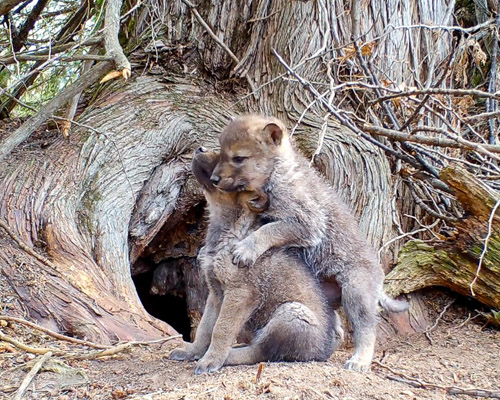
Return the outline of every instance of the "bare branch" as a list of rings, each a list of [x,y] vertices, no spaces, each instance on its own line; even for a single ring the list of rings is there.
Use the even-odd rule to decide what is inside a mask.
[[[434,88],[430,88],[426,89],[417,89],[404,92],[399,92],[389,95],[383,96],[379,98],[372,101],[371,103],[379,103],[388,100],[403,97],[409,97],[419,95],[435,94],[439,94],[455,96],[466,96],[468,95],[493,99],[498,100],[500,99],[500,92],[490,93],[484,91],[473,89],[456,89]],[[385,90],[390,90],[386,88]]]
[[[347,117],[343,111],[337,109],[326,100],[316,89],[312,84],[303,78],[286,63],[281,56],[277,53],[275,49],[272,49],[273,53],[290,74],[294,76],[299,82],[302,85],[317,99],[319,103],[323,105],[340,123],[348,128],[353,132],[383,150],[387,153],[403,160],[407,162],[411,165],[417,168],[421,168],[420,164],[410,157],[396,151],[368,135],[361,130]]]
[[[416,204],[419,206],[429,214],[438,219],[441,219],[450,222],[456,222],[458,218],[446,216],[436,211],[435,211],[430,207],[418,196],[412,183],[410,182],[406,182],[408,183],[408,187],[413,198]]]
[[[491,212],[490,216],[488,220],[488,229],[487,234],[484,240],[484,245],[478,262],[478,266],[474,277],[469,286],[472,297],[476,297],[474,292],[473,287],[477,280],[479,276],[481,269],[482,263],[484,262],[484,258],[488,249],[488,245],[490,238],[492,234],[492,228],[493,220],[495,216],[497,210],[500,205],[500,198],[494,206]]]
[[[15,393],[14,400],[22,400],[25,392],[32,381],[41,368],[44,363],[52,356],[52,352],[49,351],[39,358],[34,365],[30,371],[26,376],[21,385]]]
[[[104,62],[98,64],[89,71],[78,78],[74,83],[67,87],[46,105],[42,107],[38,113],[29,119],[20,127],[10,135],[0,141],[0,161],[4,158],[18,145],[25,140],[39,127],[59,109],[74,97],[78,93],[95,83],[104,75],[112,69],[112,64],[108,62]]]
[[[120,26],[120,12],[122,5],[122,0],[108,0],[106,7],[105,16],[104,39],[106,54],[114,59],[116,69],[120,71],[127,71],[130,75],[131,66],[123,51],[118,38]],[[124,77],[127,77],[126,72],[124,72]]]
[[[82,0],[79,9],[70,17],[68,19],[55,38],[55,42],[57,45],[64,44],[71,40],[79,29],[81,25],[90,15],[90,8],[93,4],[93,0]],[[43,69],[45,62],[37,61],[29,73],[21,80],[17,82],[12,95],[15,99],[19,99],[28,89],[34,82]],[[0,116],[5,116],[9,114],[16,105],[17,101],[10,99],[0,106]],[[74,49],[78,48],[80,44],[74,44]]]
[[[499,42],[500,18],[500,12],[498,12],[495,21],[495,29],[493,30],[492,41],[491,62],[488,89],[489,94],[497,91],[497,80],[498,68],[497,59],[499,48],[498,40]],[[497,144],[497,122],[495,118],[491,117],[488,121],[489,132],[488,141],[489,144]],[[494,99],[488,99],[486,103],[486,112],[496,112],[498,108],[498,102]]]
[[[33,8],[23,24],[17,33],[13,38],[13,49],[14,53],[18,51],[23,47],[26,40],[30,32],[34,27],[40,15],[50,0],[39,0]]]
[[[20,318],[9,316],[4,315],[0,315],[0,320],[15,322],[29,327],[35,329],[55,338],[77,344],[99,349],[105,349],[109,347],[109,346],[99,344],[84,340],[66,336],[52,331],[47,328],[41,326],[26,320]]]
[[[17,60],[21,61],[30,60],[26,57],[36,57],[52,55],[58,54],[73,49],[77,43],[72,42],[63,44],[40,50],[20,53],[16,53],[15,55],[0,57],[0,64],[12,64]],[[102,38],[91,38],[83,42],[78,44],[79,47],[86,46],[90,46],[102,43]],[[48,57],[36,59],[39,60],[44,60],[48,59]]]
[[[91,55],[87,54],[82,54],[84,55],[64,56],[58,57],[57,60],[60,61],[67,62],[87,60],[94,61],[114,61],[114,58],[110,56]],[[51,56],[47,55],[27,55],[17,56],[17,61],[46,61],[51,59]],[[8,60],[12,62],[3,63],[6,64],[10,64],[15,62],[13,57]]]
[[[492,145],[480,144],[468,141],[464,139],[458,138],[456,140],[439,137],[432,137],[421,135],[413,135],[407,134],[394,130],[366,124],[363,127],[364,130],[373,134],[384,136],[396,141],[405,142],[405,141],[440,147],[459,148],[474,150],[487,155],[497,157],[490,153],[500,153],[500,146],[496,145]],[[430,131],[442,133],[449,133],[442,129],[430,127],[419,127],[414,131]]]

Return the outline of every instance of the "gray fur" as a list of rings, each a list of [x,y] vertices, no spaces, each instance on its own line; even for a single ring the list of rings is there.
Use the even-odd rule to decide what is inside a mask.
[[[339,340],[334,338],[333,331],[339,336],[343,333],[337,315],[331,318],[326,300],[318,284],[312,276],[304,262],[294,254],[287,254],[286,249],[273,249],[265,253],[251,269],[242,269],[232,264],[231,248],[261,226],[261,220],[258,215],[249,211],[246,206],[247,201],[257,204],[253,195],[220,193],[212,188],[205,178],[207,168],[211,173],[215,164],[211,161],[214,154],[198,151],[193,160],[193,172],[204,188],[210,213],[206,243],[199,256],[204,277],[209,289],[207,303],[193,343],[172,352],[169,359],[178,360],[198,360],[194,373],[212,372],[226,365],[250,364],[262,361],[324,361],[329,357]],[[247,347],[232,348],[237,336],[244,327],[253,334],[253,339]]]
[[[263,190],[269,197],[269,208],[262,213],[262,217],[269,221],[233,247],[233,262],[241,266],[249,266],[259,261],[259,257],[271,248],[295,248],[312,271],[320,280],[336,282],[340,287],[342,305],[353,330],[355,345],[355,354],[346,364],[346,368],[361,371],[369,370],[374,348],[378,316],[377,304],[390,311],[400,312],[408,309],[406,302],[390,299],[383,291],[384,274],[373,249],[359,231],[356,220],[323,176],[308,166],[308,161],[294,149],[285,127],[278,119],[256,116],[246,116],[233,120],[221,134],[221,159],[212,176],[217,178],[217,187],[228,192],[235,190]],[[239,162],[239,155],[245,155],[244,161]]]

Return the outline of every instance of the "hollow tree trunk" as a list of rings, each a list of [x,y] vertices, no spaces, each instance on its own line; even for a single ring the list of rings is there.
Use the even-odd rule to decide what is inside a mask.
[[[151,337],[172,333],[174,329],[148,315],[140,303],[130,276],[152,268],[145,260],[161,264],[161,269],[179,268],[184,275],[190,311],[194,320],[198,318],[203,296],[193,259],[200,244],[204,227],[200,213],[204,203],[201,194],[188,173],[193,147],[202,144],[213,148],[218,133],[231,115],[252,111],[276,115],[292,127],[304,112],[305,117],[294,132],[295,139],[304,153],[311,157],[322,140],[321,153],[314,158],[314,163],[330,180],[359,218],[361,227],[376,249],[394,235],[392,201],[394,194],[389,162],[381,151],[333,122],[324,123],[324,111],[296,81],[276,78],[286,72],[270,50],[274,49],[293,65],[308,59],[297,69],[305,78],[326,85],[331,84],[324,72],[326,65],[333,65],[339,75],[346,68],[338,60],[344,53],[330,48],[350,43],[352,30],[342,1],[297,2],[261,0],[249,3],[245,1],[201,1],[197,7],[216,35],[232,49],[239,61],[238,65],[209,36],[182,1],[149,0],[137,22],[137,37],[151,38],[149,30],[152,22],[161,20],[161,38],[169,48],[178,48],[177,53],[151,53],[162,72],[136,78],[126,84],[117,83],[102,91],[78,120],[81,125],[67,143],[54,134],[40,134],[20,147],[3,162],[0,171],[0,218],[26,245],[51,260],[45,264],[30,256],[6,235],[0,235],[0,272],[20,298],[31,316],[48,326],[97,341]],[[404,8],[402,15],[390,12],[391,6],[380,1],[372,1],[362,28],[367,40],[381,35],[384,24],[422,18],[421,8]],[[402,46],[389,50],[380,45],[373,61],[381,63],[395,81],[405,78],[406,59],[415,55],[401,54]],[[209,85],[201,78],[214,77],[223,81],[232,77],[249,79],[251,86],[263,85],[255,95],[244,97],[238,86],[224,93],[215,80]],[[427,49],[437,64],[447,43],[442,42],[436,49]],[[382,35],[387,39],[417,40],[394,32]],[[425,21],[435,20],[445,25],[449,20],[439,15],[425,15]],[[401,68],[385,65],[390,61],[383,51],[388,51]],[[407,322],[392,321],[393,326],[415,329]],[[142,61],[143,52],[139,49],[132,56]],[[440,14],[440,6],[426,12]],[[185,71],[191,72],[186,78],[178,77]]]

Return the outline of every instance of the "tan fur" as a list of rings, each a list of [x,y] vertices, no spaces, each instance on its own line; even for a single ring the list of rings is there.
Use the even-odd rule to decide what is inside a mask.
[[[317,282],[312,277],[303,261],[282,249],[273,249],[262,256],[252,269],[240,269],[232,264],[230,248],[261,226],[259,213],[268,208],[267,195],[254,190],[229,193],[220,192],[213,187],[209,179],[219,155],[199,149],[194,156],[192,167],[195,176],[204,189],[210,212],[209,226],[205,246],[200,252],[200,265],[209,289],[209,294],[204,312],[193,343],[172,352],[170,358],[176,360],[188,360],[199,359],[195,368],[195,373],[212,372],[224,365],[248,364],[264,361],[294,361],[327,360],[334,348],[333,327],[338,337],[342,334],[338,318],[333,319],[329,316],[328,305]],[[247,347],[231,348],[243,328],[252,333],[253,339]]]
[[[355,344],[355,354],[346,364],[347,368],[362,371],[369,370],[374,350],[378,304],[390,311],[404,311],[408,304],[390,299],[382,290],[384,274],[371,247],[359,232],[355,219],[326,180],[310,167],[307,160],[295,150],[284,124],[278,119],[252,115],[235,119],[225,128],[220,136],[221,151],[220,160],[210,178],[221,192],[232,193],[250,190],[268,194],[269,208],[261,213],[267,222],[233,247],[233,262],[241,266],[250,266],[271,248],[295,248],[312,271],[326,284],[333,284],[333,293],[337,293],[336,285],[340,286],[342,304],[353,329]]]

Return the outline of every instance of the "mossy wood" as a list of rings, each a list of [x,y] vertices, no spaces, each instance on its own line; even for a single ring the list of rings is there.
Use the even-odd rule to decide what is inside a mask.
[[[488,233],[488,223],[500,195],[478,180],[464,169],[451,165],[441,171],[441,177],[452,189],[465,212],[464,217],[455,224],[454,234],[440,243],[431,245],[417,240],[409,241],[400,252],[398,264],[386,278],[386,289],[393,295],[408,293],[430,286],[443,286],[464,295],[473,297],[485,305],[500,308],[500,207],[492,218],[492,227],[484,256],[478,272],[480,260],[485,244],[485,239]],[[470,286],[477,274],[477,280]]]

